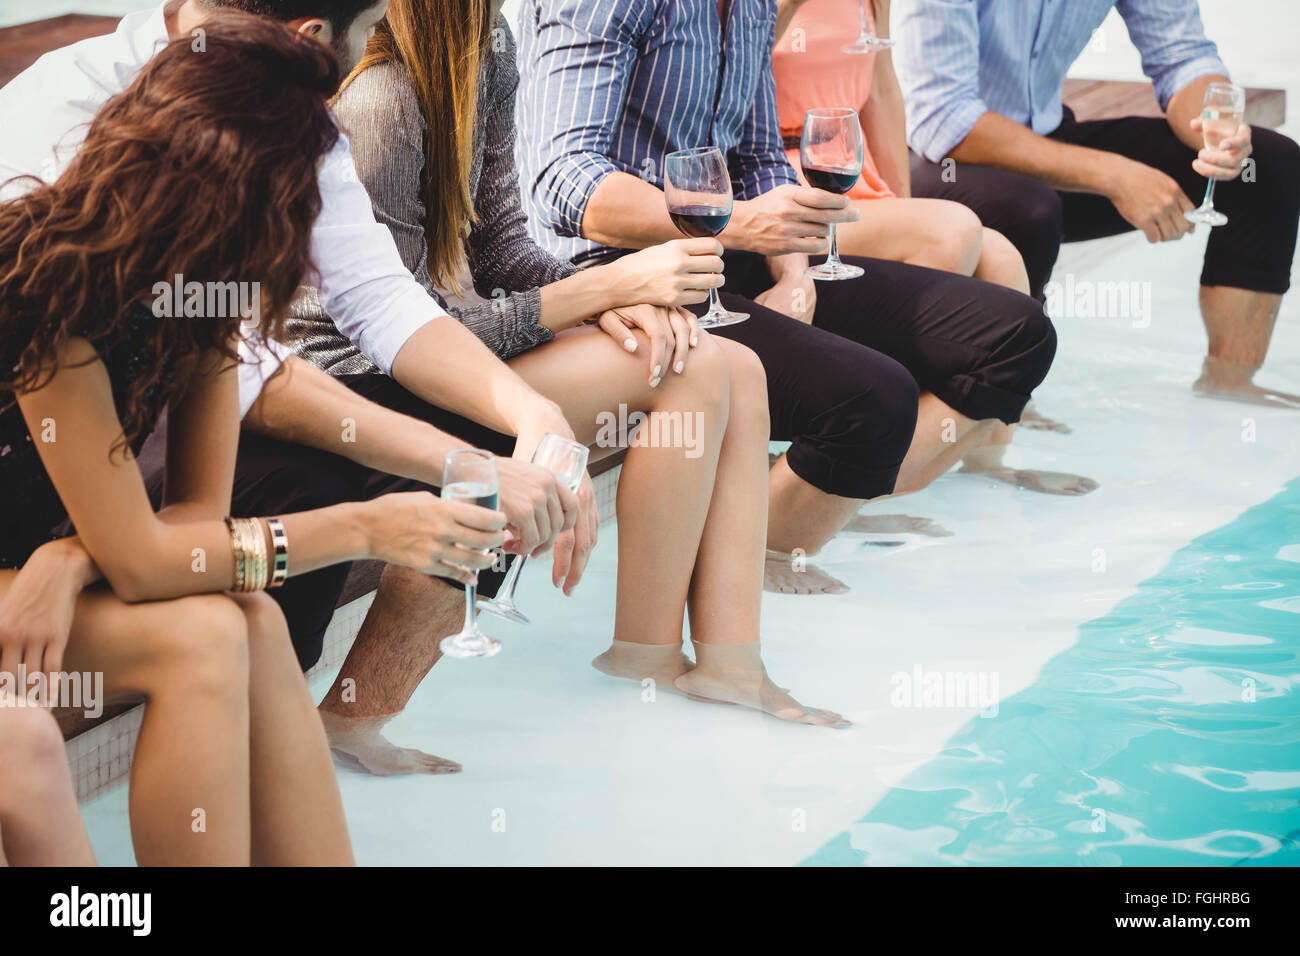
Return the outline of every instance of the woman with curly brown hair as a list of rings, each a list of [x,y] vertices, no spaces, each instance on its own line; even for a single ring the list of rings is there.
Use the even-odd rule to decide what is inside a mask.
[[[0,207],[0,474],[7,492],[0,506],[0,569],[0,592],[0,675],[18,675],[20,688],[38,687],[64,671],[103,674],[106,696],[142,695],[148,700],[132,769],[130,804],[136,859],[142,864],[350,864],[352,854],[325,736],[277,606],[262,591],[295,574],[366,556],[460,579],[492,560],[479,551],[502,543],[503,515],[414,492],[275,518],[228,519],[238,430],[237,347],[240,336],[278,335],[289,302],[310,271],[310,231],[321,204],[315,173],[339,134],[324,100],[338,88],[339,66],[327,47],[264,18],[224,12],[205,21],[201,34],[173,41],[150,61],[127,90],[105,103],[64,175]],[[152,509],[134,455],[166,408],[169,417],[166,501],[160,512]],[[76,538],[54,530],[70,519]]]

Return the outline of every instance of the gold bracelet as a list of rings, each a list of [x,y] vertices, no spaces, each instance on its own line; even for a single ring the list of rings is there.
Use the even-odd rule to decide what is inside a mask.
[[[256,518],[245,519],[249,543],[253,554],[253,570],[247,585],[247,590],[251,592],[264,590],[268,582],[268,564],[266,543],[260,520]]]
[[[267,524],[271,534],[274,550],[274,566],[269,588],[277,588],[283,585],[287,579],[289,563],[288,552],[288,538],[282,522],[276,518],[267,518]]]
[[[234,568],[234,576],[231,590],[238,591],[243,591],[246,578],[246,553],[243,547],[241,526],[231,517],[226,517],[225,522],[231,538],[232,555]]]

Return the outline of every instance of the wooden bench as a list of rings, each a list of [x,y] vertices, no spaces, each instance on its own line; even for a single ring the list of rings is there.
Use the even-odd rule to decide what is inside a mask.
[[[1109,119],[1130,116],[1163,117],[1150,83],[1067,78],[1062,89],[1063,101],[1073,109],[1079,121]],[[1246,88],[1246,122],[1255,126],[1274,129],[1282,125],[1286,118],[1286,90]]]

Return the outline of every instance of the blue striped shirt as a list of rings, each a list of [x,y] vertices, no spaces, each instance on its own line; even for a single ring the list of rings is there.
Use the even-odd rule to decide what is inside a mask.
[[[661,188],[664,157],[672,151],[704,145],[718,146],[728,158],[737,199],[751,199],[779,185],[798,181],[786,158],[779,129],[771,58],[775,37],[776,0],[730,0],[724,38],[717,0],[525,0],[520,17],[520,66],[518,163],[530,226],[536,240],[552,253],[572,260],[605,248],[580,236],[585,206],[598,184],[615,170],[635,175]]]
[[[1062,120],[1061,87],[1068,70],[1113,7],[1118,10],[1141,57],[1144,72],[1152,81],[1162,110],[1177,92],[1202,76],[1227,73],[1214,44],[1205,37],[1197,0],[902,0],[895,20],[896,60],[907,107],[907,130],[910,147],[933,162],[939,162],[968,135],[984,112],[997,112],[1042,134],[1053,132]]]

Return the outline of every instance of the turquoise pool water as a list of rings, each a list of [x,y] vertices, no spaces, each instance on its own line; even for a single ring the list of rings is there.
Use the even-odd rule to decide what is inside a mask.
[[[1300,865],[1300,484],[1299,477],[1277,495],[1175,553],[1168,566],[1104,616],[1082,625],[1076,645],[1049,662],[1034,685],[1001,703],[996,717],[972,719],[940,753],[887,793],[867,816],[804,861],[804,865]]]

